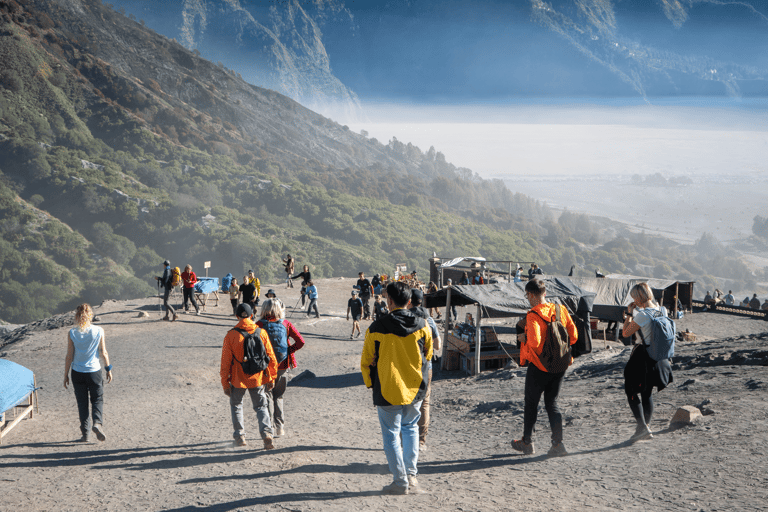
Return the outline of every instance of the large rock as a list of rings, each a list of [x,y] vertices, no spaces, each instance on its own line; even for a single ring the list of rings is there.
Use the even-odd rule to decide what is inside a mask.
[[[702,417],[701,411],[697,408],[693,406],[681,406],[675,413],[670,421],[670,426],[676,425],[680,426],[693,424],[696,419]]]

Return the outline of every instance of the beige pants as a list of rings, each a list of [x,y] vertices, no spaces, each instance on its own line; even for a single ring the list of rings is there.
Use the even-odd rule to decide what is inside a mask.
[[[431,391],[432,369],[430,364],[428,375],[427,387],[425,396],[422,402],[420,412],[421,416],[418,422],[419,432],[419,441],[421,445],[426,442],[426,437],[428,432],[430,420],[430,401]]]

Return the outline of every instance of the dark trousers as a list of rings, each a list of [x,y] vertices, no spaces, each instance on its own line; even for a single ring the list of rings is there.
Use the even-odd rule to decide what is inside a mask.
[[[645,386],[639,397],[637,393],[631,394],[627,394],[629,405],[638,424],[639,425],[646,426],[650,423],[654,408],[653,400],[651,395],[653,390],[653,386]]]
[[[188,304],[188,300],[193,305],[196,311],[199,311],[198,303],[197,305],[194,292],[194,288],[189,288],[183,287],[183,307],[186,312],[189,309]]]
[[[172,289],[165,288],[163,298],[163,305],[165,306],[166,310],[166,318],[167,316],[168,318],[169,314],[175,315],[175,311],[173,307],[169,304],[169,299]]]
[[[319,318],[319,313],[317,305],[317,299],[309,299],[309,303],[307,311],[307,315],[308,317],[311,313],[312,309],[314,309],[316,317]]]
[[[93,424],[102,424],[103,416],[103,380],[101,370],[95,372],[83,373],[71,369],[71,378],[78,407],[81,432],[86,436]],[[89,425],[89,412],[91,412],[93,423]],[[91,405],[91,411],[89,411],[89,400]]]
[[[236,316],[236,312],[238,304],[238,299],[230,299],[232,306],[233,310],[233,314],[235,314]]]
[[[370,295],[364,295],[366,296],[361,295],[360,298],[362,300],[363,304],[363,319],[370,319],[371,317],[370,305],[369,304],[370,299]]]
[[[531,443],[532,435],[537,418],[539,401],[543,393],[545,408],[548,414],[552,435],[552,445],[562,442],[563,435],[562,416],[557,404],[557,400],[565,372],[557,373],[544,372],[531,363],[528,368],[526,376],[524,396],[524,427],[523,440],[527,443]]]

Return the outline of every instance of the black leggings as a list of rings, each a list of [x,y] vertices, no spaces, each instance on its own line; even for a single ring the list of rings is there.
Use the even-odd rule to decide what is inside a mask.
[[[93,424],[101,424],[103,420],[103,380],[101,370],[86,373],[78,372],[73,369],[71,372],[71,378],[78,407],[81,431],[85,436],[93,425],[89,425],[89,415],[92,415]],[[89,400],[91,407],[91,411],[89,411]]]
[[[646,426],[650,423],[654,407],[652,396],[653,386],[648,386],[640,393],[639,397],[637,393],[627,395],[628,401],[633,414],[639,425]]]

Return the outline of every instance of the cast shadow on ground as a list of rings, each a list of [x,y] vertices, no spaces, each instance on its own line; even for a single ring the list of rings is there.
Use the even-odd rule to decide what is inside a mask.
[[[329,340],[333,341],[337,341],[341,340],[345,338],[344,336],[333,336],[323,335],[305,332],[302,332],[302,337],[306,339]]]
[[[380,490],[372,491],[348,492],[328,492],[306,493],[298,492],[250,498],[207,506],[189,506],[178,508],[164,510],[164,512],[223,512],[233,510],[249,509],[261,505],[267,505],[278,504],[286,502],[294,502],[311,501],[322,502],[341,499],[350,499],[382,495]]]
[[[286,475],[326,474],[331,473],[361,475],[359,474],[384,475],[389,474],[389,470],[386,464],[354,463],[343,465],[317,464],[309,464],[282,470],[268,471],[251,474],[231,475],[227,475],[181,480],[177,484],[193,484],[208,483],[220,481],[249,480],[247,481]]]
[[[318,389],[338,389],[365,385],[360,371],[354,373],[306,378],[301,378],[298,382],[296,377],[287,383],[292,387],[300,387]]]

